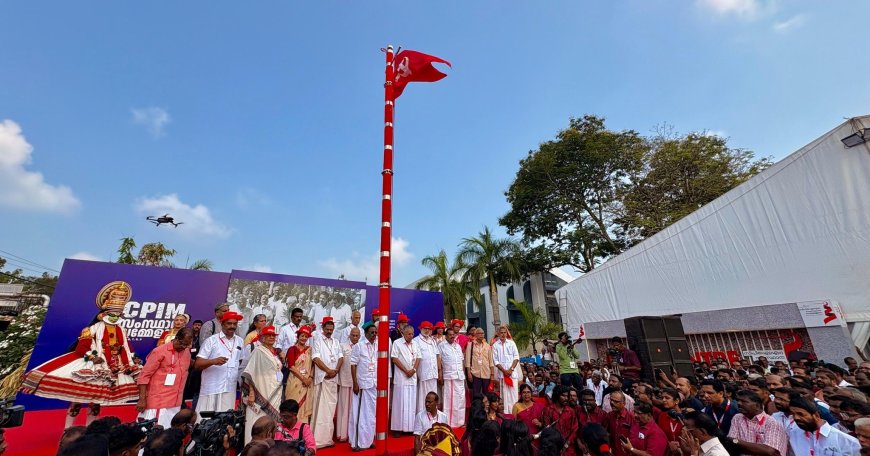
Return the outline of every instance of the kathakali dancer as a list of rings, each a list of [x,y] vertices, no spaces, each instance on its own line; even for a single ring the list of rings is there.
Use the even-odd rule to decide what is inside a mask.
[[[133,353],[130,349],[124,329],[118,324],[123,315],[125,305],[131,296],[131,287],[127,282],[117,281],[105,285],[97,295],[96,303],[100,310],[92,324],[83,329],[71,352],[62,355],[37,366],[25,375],[21,390],[25,393],[43,397],[71,401],[66,420],[66,428],[71,427],[83,404],[89,404],[88,425],[99,415],[101,405],[120,405],[138,399],[136,380],[141,368],[134,361]]]

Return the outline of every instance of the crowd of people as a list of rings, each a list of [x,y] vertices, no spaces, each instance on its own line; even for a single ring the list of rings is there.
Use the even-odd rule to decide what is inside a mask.
[[[389,378],[390,429],[395,436],[414,435],[416,454],[436,454],[451,446],[454,455],[618,455],[667,456],[776,455],[854,455],[870,453],[870,406],[867,402],[869,365],[847,358],[844,367],[805,359],[790,363],[759,361],[698,363],[693,376],[654,370],[655,382],[643,381],[640,359],[615,336],[606,360],[581,363],[576,344],[565,332],[549,347],[547,360],[523,364],[508,328],[502,325],[490,341],[482,328],[464,327],[464,321],[418,323],[417,328],[401,313],[390,336]],[[374,446],[378,367],[378,311],[365,323],[355,310],[350,325],[337,335],[332,317],[324,316],[318,325],[303,324],[303,309],[293,308],[288,322],[279,328],[266,324],[261,315],[254,315],[246,331],[238,331],[245,319],[223,302],[214,307],[214,318],[204,322],[180,314],[142,364],[128,356],[123,329],[115,324],[129,289],[119,284],[101,293],[105,304],[96,324],[85,329],[74,351],[43,364],[26,375],[26,390],[73,401],[59,454],[135,454],[144,446],[145,455],[176,455],[196,425],[218,413],[237,410],[245,425],[221,430],[224,446],[240,449],[242,454],[313,454],[338,442],[348,442],[354,451]],[[99,405],[134,398],[140,420],[157,424],[150,432],[140,424],[121,424],[111,417],[98,419]],[[82,396],[93,400],[86,427],[72,427]],[[114,374],[110,389],[93,380]],[[84,453],[84,448],[101,448],[104,440],[106,452]]]

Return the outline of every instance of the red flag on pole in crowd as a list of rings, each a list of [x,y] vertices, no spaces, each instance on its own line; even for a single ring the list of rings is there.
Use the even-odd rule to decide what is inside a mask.
[[[393,85],[393,99],[399,98],[408,82],[435,82],[447,76],[434,67],[432,63],[443,63],[452,68],[451,64],[447,61],[438,57],[411,50],[402,50],[395,56],[394,65],[395,71]]]

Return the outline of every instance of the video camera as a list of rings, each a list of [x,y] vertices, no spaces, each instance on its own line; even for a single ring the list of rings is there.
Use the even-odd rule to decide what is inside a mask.
[[[157,418],[149,420],[144,420],[136,422],[134,425],[138,427],[145,433],[146,437],[149,437],[162,429],[157,423]]]
[[[8,428],[21,426],[23,423],[25,407],[20,405],[16,406],[13,401],[4,399],[0,401],[0,428]]]
[[[237,447],[240,440],[240,435],[244,432],[245,412],[229,410],[224,412],[201,412],[200,414],[205,420],[197,424],[192,433],[191,442],[187,448],[187,454],[203,456],[221,456],[225,454],[224,443],[224,436],[228,434],[227,426],[235,429],[236,435],[228,440],[230,447]]]

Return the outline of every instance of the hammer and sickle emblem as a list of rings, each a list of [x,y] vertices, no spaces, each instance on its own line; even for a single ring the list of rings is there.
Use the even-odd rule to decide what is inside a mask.
[[[405,77],[405,78],[409,77],[412,73],[408,65],[409,61],[409,57],[404,57],[398,66],[396,72],[397,72],[396,79],[397,80],[400,78]]]

